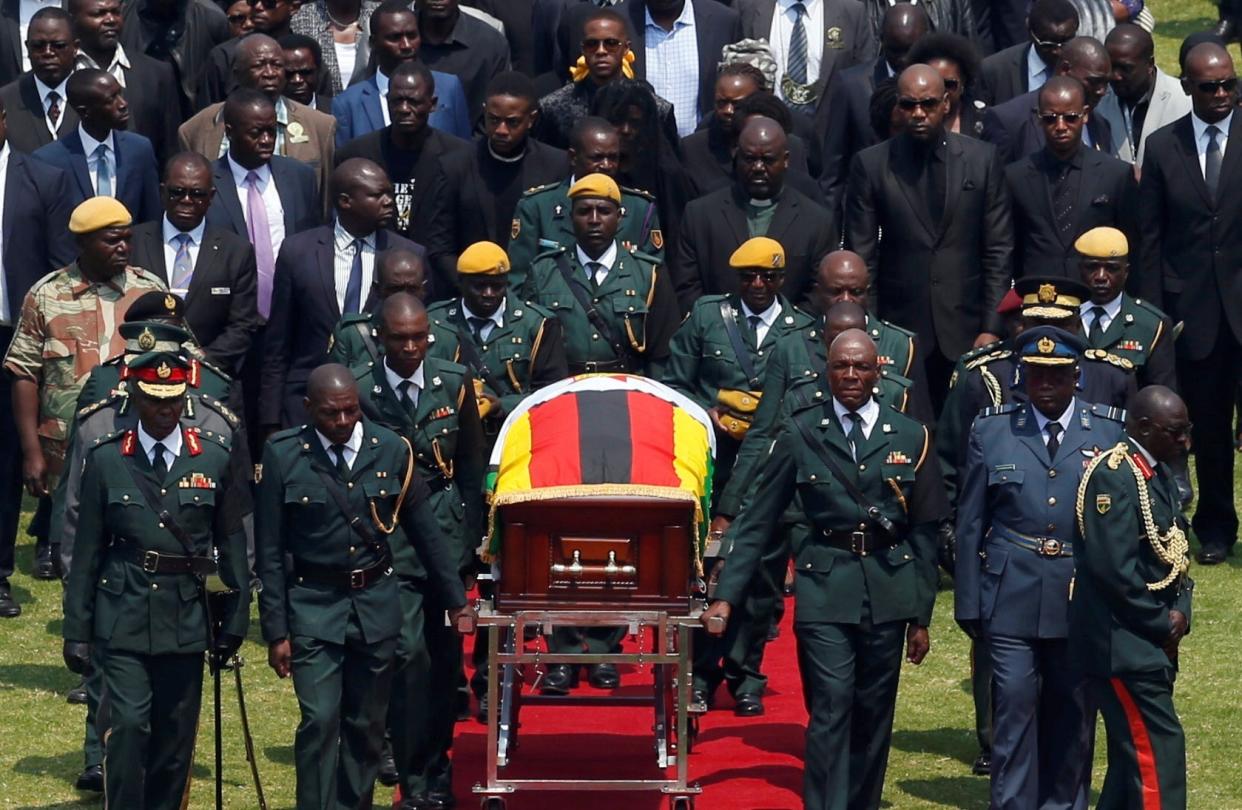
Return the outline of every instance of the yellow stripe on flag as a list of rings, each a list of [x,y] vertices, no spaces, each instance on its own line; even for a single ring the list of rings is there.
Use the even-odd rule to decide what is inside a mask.
[[[681,408],[673,408],[674,466],[682,489],[694,492],[701,497],[704,493],[705,482],[708,477],[707,461],[710,455],[710,441],[704,426],[689,413]]]
[[[529,411],[508,426],[500,462],[496,483],[496,495],[508,492],[530,490],[532,487],[530,475],[531,449],[531,423]]]

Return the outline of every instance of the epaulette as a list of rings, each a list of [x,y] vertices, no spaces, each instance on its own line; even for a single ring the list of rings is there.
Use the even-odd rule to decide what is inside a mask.
[[[1156,317],[1161,321],[1168,320],[1168,315],[1150,302],[1140,298],[1135,298],[1131,300],[1135,306],[1148,312]]]
[[[654,202],[656,198],[653,194],[645,190],[623,186],[620,186],[620,190],[623,195],[630,195],[642,198],[650,202]]]
[[[122,365],[125,359],[125,355],[124,354],[118,355],[102,362],[100,365],[106,367]]]
[[[798,413],[823,404],[824,400],[824,392],[820,386],[808,381],[801,384],[796,384],[785,393],[785,403],[790,413]]]
[[[963,354],[958,361],[965,364],[977,358],[995,351],[997,347],[1001,345],[1004,341],[995,341],[980,347],[974,348]]]
[[[100,447],[121,439],[130,431],[126,428],[121,428],[98,437],[94,441],[90,449],[94,450]]]
[[[567,247],[563,245],[557,245],[556,247],[548,248],[548,247],[536,254],[532,262],[533,263],[542,259],[556,256],[567,251]]]
[[[523,302],[522,306],[526,309],[544,319],[557,317],[552,310],[537,304],[529,302]],[[515,310],[514,317],[519,317]]]
[[[202,394],[198,397],[203,403],[221,415],[233,429],[237,429],[240,425],[240,418],[233,412],[221,401],[207,394]]]
[[[35,281],[30,288],[30,294],[34,294],[44,285],[54,279],[59,278],[62,274],[63,267],[62,270],[56,270],[49,273]]]
[[[980,411],[979,417],[985,417],[1008,414],[1021,409],[1022,403],[1006,403],[998,406],[987,407]]]
[[[306,425],[301,425],[290,428],[279,431],[273,434],[269,437],[268,442],[283,442],[292,439],[297,439],[302,431],[306,428]]]
[[[225,382],[232,382],[232,376],[216,365],[205,359],[199,358],[198,363],[205,368],[210,370],[222,378]]]
[[[109,396],[85,406],[77,411],[76,416],[78,420],[84,419],[98,412],[104,408],[117,402],[123,401],[127,398],[124,394],[112,392]]]
[[[872,322],[879,325],[882,329],[877,329],[875,326],[869,325],[868,334],[877,337],[883,330],[892,331],[900,334],[908,338],[916,337],[916,333],[899,326],[891,322],[876,318],[869,318]]]
[[[1099,404],[1092,404],[1090,410],[1092,414],[1098,417],[1124,424],[1126,417],[1126,409]]]
[[[1007,358],[1012,356],[1012,351],[1007,349],[998,349],[981,356],[976,357],[965,364],[966,370],[972,370],[988,363]]]
[[[231,449],[231,437],[218,431],[201,429],[202,428],[193,428],[189,429],[202,441],[209,441],[220,446],[227,451]]]
[[[1134,365],[1132,361],[1109,352],[1104,349],[1088,349],[1083,355],[1088,359],[1108,363],[1128,372],[1134,370]]]
[[[664,262],[663,260],[653,255],[637,249],[630,249],[628,252],[634,257],[655,266],[663,266]]]
[[[532,187],[523,192],[522,196],[525,197],[543,192],[561,185],[561,181],[558,181]]]

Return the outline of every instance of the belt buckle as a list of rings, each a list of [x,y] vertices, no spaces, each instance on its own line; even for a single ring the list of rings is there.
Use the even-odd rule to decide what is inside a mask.
[[[1062,550],[1062,542],[1055,538],[1042,538],[1040,541],[1039,553],[1043,556],[1051,558],[1060,557]]]
[[[583,366],[585,373],[597,373],[599,365],[597,361],[587,361],[583,363]]]
[[[850,533],[850,548],[851,552],[857,555],[865,557],[869,552],[866,546],[867,534],[862,531],[854,531]]]
[[[361,589],[365,587],[365,569],[355,569],[349,572],[349,584],[351,589]]]
[[[150,550],[144,552],[141,567],[145,573],[153,574],[157,572],[160,556],[158,552]]]

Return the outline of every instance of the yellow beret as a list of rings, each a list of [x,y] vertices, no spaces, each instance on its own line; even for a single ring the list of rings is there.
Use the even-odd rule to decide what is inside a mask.
[[[105,228],[127,226],[132,223],[131,215],[124,205],[112,197],[104,196],[96,196],[86,200],[76,207],[72,213],[69,222],[70,233],[79,234],[91,233]]]
[[[1084,257],[1099,258],[1108,258],[1127,257],[1129,252],[1127,239],[1123,231],[1110,227],[1096,227],[1085,232],[1074,243],[1075,250]]]
[[[471,245],[460,254],[457,263],[457,271],[462,274],[473,275],[500,275],[510,271],[510,263],[507,254],[499,245],[489,241],[480,241]]]
[[[568,195],[571,200],[581,197],[589,197],[609,199],[620,205],[621,201],[621,195],[620,188],[613,179],[601,173],[594,173],[578,179],[570,189]]]
[[[785,269],[785,255],[784,250],[780,243],[768,237],[755,237],[746,241],[734,251],[729,260],[730,266],[734,268],[768,268]]]

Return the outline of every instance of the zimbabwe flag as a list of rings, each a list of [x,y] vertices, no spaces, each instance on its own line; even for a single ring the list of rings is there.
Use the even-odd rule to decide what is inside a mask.
[[[527,397],[507,418],[499,434],[490,461],[487,482],[491,508],[486,558],[499,546],[495,523],[496,508],[507,504],[552,498],[594,495],[635,495],[693,501],[701,544],[707,530],[704,516],[708,514],[715,438],[710,419],[700,407],[676,391],[653,380],[639,376],[595,374],[569,378]]]

